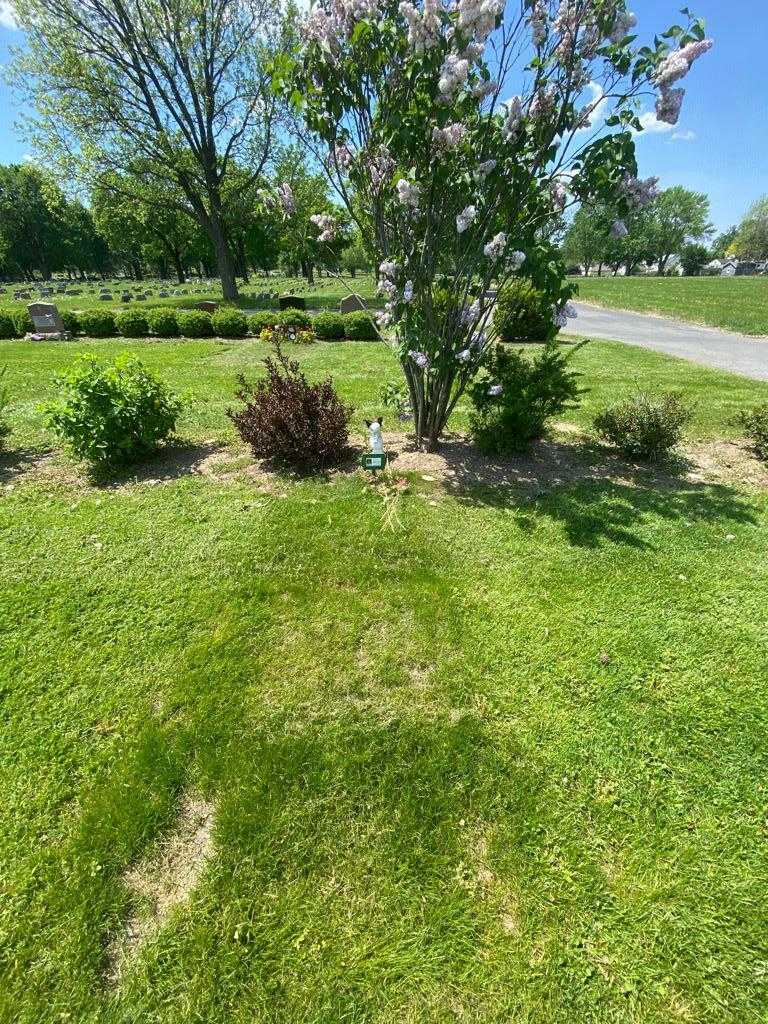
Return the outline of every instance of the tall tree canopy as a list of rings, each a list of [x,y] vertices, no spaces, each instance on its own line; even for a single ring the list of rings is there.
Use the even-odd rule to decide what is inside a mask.
[[[227,221],[223,198],[232,165],[246,166],[253,181],[261,177],[272,147],[277,109],[265,65],[277,38],[279,9],[274,0],[17,0],[18,18],[26,33],[27,47],[17,55],[12,79],[36,113],[29,121],[37,144],[50,161],[65,161],[70,172],[89,182],[106,171],[127,173],[139,159],[160,188],[170,181],[182,207],[200,224],[213,245],[225,298],[237,296],[231,225]]]
[[[739,227],[734,240],[734,249],[737,256],[743,259],[763,260],[768,259],[768,195],[755,202],[750,209]]]

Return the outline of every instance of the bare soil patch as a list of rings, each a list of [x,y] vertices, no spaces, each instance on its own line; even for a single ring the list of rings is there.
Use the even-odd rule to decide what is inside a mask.
[[[185,903],[196,886],[213,852],[212,834],[215,806],[196,794],[185,794],[181,800],[178,817],[173,828],[147,856],[124,873],[123,880],[131,894],[134,907],[121,932],[111,938],[107,947],[107,966],[104,980],[111,986],[118,985],[124,972],[146,942],[161,929],[175,909]]]

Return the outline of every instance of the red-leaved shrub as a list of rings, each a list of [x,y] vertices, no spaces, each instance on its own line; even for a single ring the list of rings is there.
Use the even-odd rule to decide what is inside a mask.
[[[273,458],[305,470],[317,470],[336,464],[341,460],[348,446],[348,424],[354,409],[340,401],[330,378],[316,384],[310,384],[302,373],[298,362],[287,358],[276,344],[275,354],[264,359],[267,377],[251,384],[240,374],[236,396],[245,405],[241,411],[227,411],[241,437],[252,449],[254,456],[261,458]]]

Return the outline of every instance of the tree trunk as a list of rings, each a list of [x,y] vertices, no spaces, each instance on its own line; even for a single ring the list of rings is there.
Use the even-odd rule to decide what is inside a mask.
[[[179,285],[180,284],[184,284],[186,280],[185,274],[180,252],[178,248],[174,247],[171,254]]]
[[[601,262],[598,266],[598,277],[602,277],[603,263]]]
[[[234,262],[228,241],[225,235],[223,224],[218,216],[213,216],[210,221],[210,234],[216,258],[218,274],[222,287],[222,295],[225,300],[235,300],[239,297],[236,279]]]

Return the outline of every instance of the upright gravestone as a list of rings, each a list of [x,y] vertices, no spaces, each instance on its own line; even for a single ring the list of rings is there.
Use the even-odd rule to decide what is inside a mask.
[[[293,295],[281,295],[279,298],[279,306],[281,310],[290,309],[306,309],[306,302],[304,298]]]
[[[69,336],[56,306],[49,303],[36,302],[28,305],[27,309],[35,330],[25,336],[34,340],[60,340]]]
[[[218,309],[218,303],[211,301],[202,301],[197,304],[196,309],[209,313],[215,313]]]
[[[356,311],[366,311],[367,309],[365,302],[359,294],[352,294],[343,298],[340,304],[340,312],[343,314]]]

